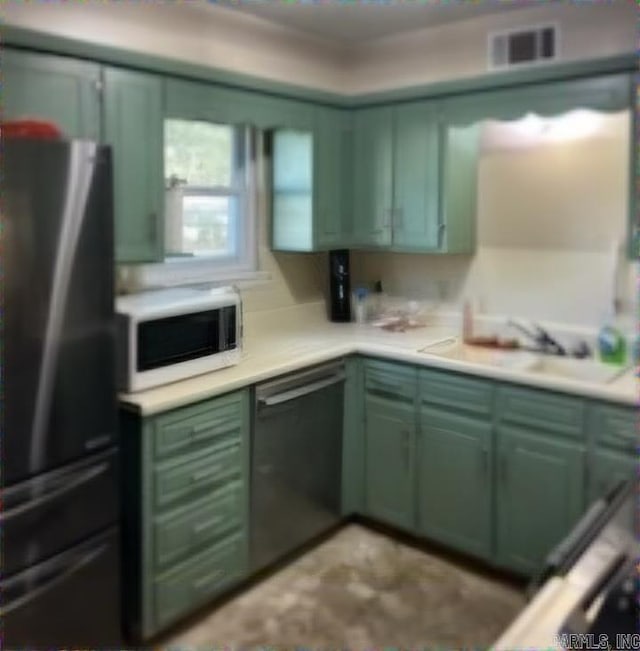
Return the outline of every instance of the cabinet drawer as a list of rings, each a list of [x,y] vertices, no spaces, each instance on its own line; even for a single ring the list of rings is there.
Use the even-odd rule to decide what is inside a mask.
[[[220,538],[224,534],[242,527],[245,513],[243,502],[244,486],[241,481],[233,481],[228,485],[189,507],[180,509],[157,519],[154,526],[155,562],[157,569],[163,569],[187,556],[191,551],[199,549],[202,545]]]
[[[367,360],[365,363],[365,390],[370,393],[396,397],[402,399],[412,401],[415,399],[417,387],[417,376],[416,371],[413,367],[378,361]]]
[[[584,402],[579,399],[536,390],[520,388],[501,387],[498,394],[498,419],[503,422],[508,422],[528,426],[536,429],[549,431],[577,438],[583,438],[584,410]]]
[[[228,539],[211,549],[178,566],[155,581],[154,590],[154,607],[156,628],[161,628],[179,617],[188,613],[234,580],[241,577],[245,567],[246,542],[241,534]]]
[[[636,409],[604,405],[594,405],[589,411],[589,421],[590,429],[594,434],[595,442],[601,445],[616,449],[625,453],[636,455],[638,444],[638,414]]]
[[[430,370],[421,370],[419,376],[419,393],[421,402],[427,404],[438,405],[483,415],[490,416],[492,409],[492,385],[489,381],[471,378],[457,374]]]
[[[155,420],[154,435],[154,454],[156,459],[165,458],[176,453],[183,453],[207,443],[213,443],[223,438],[239,440],[243,421],[243,394],[239,392],[213,400],[179,409],[160,416]]]
[[[155,467],[155,486],[154,490],[156,506],[160,508],[212,487],[239,474],[241,469],[241,448],[238,443],[224,448],[211,451],[205,455],[201,454],[188,456],[177,463],[173,462]]]

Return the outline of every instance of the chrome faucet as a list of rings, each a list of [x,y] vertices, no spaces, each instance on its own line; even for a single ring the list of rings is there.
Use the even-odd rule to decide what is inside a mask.
[[[544,329],[536,323],[532,324],[533,330],[525,327],[521,324],[511,319],[507,323],[507,325],[515,328],[533,342],[537,350],[545,353],[563,356],[567,355],[566,349]]]

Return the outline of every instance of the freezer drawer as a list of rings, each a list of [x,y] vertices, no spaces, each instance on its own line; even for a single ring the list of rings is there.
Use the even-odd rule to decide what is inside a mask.
[[[69,548],[114,524],[118,517],[117,466],[117,449],[112,449],[104,453],[94,455],[86,460],[5,488],[3,492],[3,509],[0,515],[0,525],[3,536],[3,576],[9,576]]]
[[[119,561],[119,530],[115,527],[77,546],[1,582],[2,604],[0,611],[3,630],[3,645],[7,648],[49,649],[54,648],[121,648]]]

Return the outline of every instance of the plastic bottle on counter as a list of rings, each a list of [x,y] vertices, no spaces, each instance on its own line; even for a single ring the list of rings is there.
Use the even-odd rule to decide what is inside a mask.
[[[353,294],[353,311],[356,323],[361,324],[366,323],[368,314],[367,314],[369,290],[365,287],[357,287]]]

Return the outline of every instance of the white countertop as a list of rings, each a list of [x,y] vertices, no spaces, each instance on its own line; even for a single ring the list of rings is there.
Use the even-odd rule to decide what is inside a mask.
[[[153,389],[132,394],[122,394],[118,397],[124,405],[146,416],[162,412],[205,399],[308,366],[351,354],[360,354],[465,373],[634,406],[638,400],[638,382],[632,370],[615,381],[605,385],[451,359],[421,352],[420,349],[444,338],[460,334],[453,328],[445,325],[430,325],[403,333],[389,332],[367,325],[330,323],[317,308],[305,312],[298,310],[280,310],[264,315],[250,328],[245,328],[246,334],[242,361],[238,365]]]

